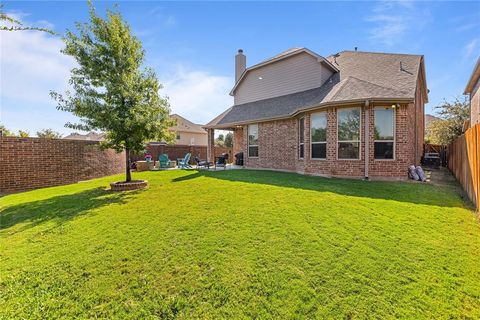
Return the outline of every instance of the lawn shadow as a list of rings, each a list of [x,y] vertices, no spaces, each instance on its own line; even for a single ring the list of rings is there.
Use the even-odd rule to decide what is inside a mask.
[[[115,203],[125,203],[128,199],[143,190],[127,192],[113,192],[101,187],[72,194],[57,196],[51,198],[8,206],[2,210],[0,208],[0,232],[13,226],[20,223],[28,223],[14,232],[19,232],[31,228],[48,221],[55,220],[57,227],[74,218],[87,213],[92,209]]]
[[[444,207],[459,207],[471,209],[467,199],[462,195],[454,185],[450,185],[441,187],[423,183],[414,183],[398,181],[367,181],[351,179],[333,178],[328,178],[304,175],[293,173],[244,169],[240,170],[212,171],[205,170],[191,173],[191,174],[173,179],[172,182],[177,182],[190,180],[202,177],[257,184],[263,184],[275,186],[323,192],[328,192],[348,196],[387,200]]]

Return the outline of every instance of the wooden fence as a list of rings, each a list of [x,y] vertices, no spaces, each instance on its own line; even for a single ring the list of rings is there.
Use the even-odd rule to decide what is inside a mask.
[[[459,137],[450,144],[447,151],[448,155],[448,167],[460,183],[470,199],[475,205],[478,210],[480,206],[480,146],[477,144],[480,143],[480,124],[478,124],[467,130],[463,135]]]

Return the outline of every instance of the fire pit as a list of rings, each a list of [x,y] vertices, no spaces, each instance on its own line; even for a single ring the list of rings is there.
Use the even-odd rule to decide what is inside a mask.
[[[112,192],[113,191],[125,191],[141,189],[145,188],[149,185],[147,180],[133,180],[129,182],[120,181],[122,182],[115,182],[110,184]]]

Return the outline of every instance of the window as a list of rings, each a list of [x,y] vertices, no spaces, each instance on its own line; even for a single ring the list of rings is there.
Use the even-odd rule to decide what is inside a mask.
[[[258,157],[258,124],[253,124],[255,125],[249,125],[248,128],[248,156],[251,157]]]
[[[394,113],[394,109],[387,107],[380,108],[375,108],[374,113],[375,128],[374,129],[374,159],[394,159],[394,150],[395,140],[394,135],[395,128]]]
[[[311,159],[326,159],[326,142],[327,120],[327,116],[326,112],[318,112],[320,113],[315,113],[311,115]]]
[[[179,140],[180,140],[180,133],[177,132],[176,135],[176,139]]]
[[[305,132],[305,120],[306,119],[302,118],[300,119],[299,120],[299,158],[302,159],[304,158],[304,150]]]
[[[338,154],[338,159],[360,159],[360,147],[361,125],[361,108],[353,108],[343,109],[337,109],[337,116]]]

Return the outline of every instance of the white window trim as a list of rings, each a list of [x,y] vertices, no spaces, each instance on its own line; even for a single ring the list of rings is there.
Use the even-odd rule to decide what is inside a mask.
[[[305,117],[302,117],[298,119],[298,159],[304,160],[305,158],[305,126],[306,120],[305,122]],[[300,132],[300,123],[303,119],[303,124],[304,128],[303,132]],[[303,144],[303,157],[300,156],[300,148]],[[299,141],[302,134],[303,136],[303,143]]]
[[[374,108],[374,121],[373,125],[375,128],[375,110],[378,109],[392,109],[393,111],[393,140],[375,140],[374,138],[373,155],[374,161],[395,161],[396,159],[396,112],[397,108],[393,108],[386,106],[378,106]],[[391,159],[376,159],[375,156],[375,142],[393,142],[393,158]]]
[[[362,118],[363,114],[362,109],[361,107],[338,107],[340,108],[336,108],[336,160],[343,161],[358,161],[362,160],[362,145],[361,147],[362,139],[362,122],[363,124]],[[359,109],[360,111],[360,122],[359,126],[360,130],[359,135],[359,140],[344,140],[340,141],[338,138],[339,134],[338,127],[339,119],[338,114],[340,110],[353,110],[355,109]],[[353,142],[357,143],[358,141],[359,145],[359,157],[357,158],[339,158],[338,154],[339,154],[338,150],[340,142],[341,143],[353,143]]]
[[[325,158],[313,158],[313,144],[325,144],[327,148],[327,140],[325,141],[316,142],[312,142],[312,115],[317,114],[321,114],[321,113],[325,114],[326,120],[327,120],[326,129],[326,133],[328,136],[328,115],[327,111],[319,111],[321,112],[316,112],[311,114],[310,117],[310,131],[309,129],[310,135],[310,160],[321,161],[326,161],[327,159],[327,149],[326,150],[326,154]]]
[[[258,123],[256,124],[252,124],[247,126],[247,148],[248,158],[257,158],[260,156],[250,156],[250,147],[257,147],[257,154],[259,150],[259,145],[251,145],[249,139],[250,134],[249,133],[249,129],[251,125],[256,125],[257,127],[257,141],[259,137],[259,127]]]

